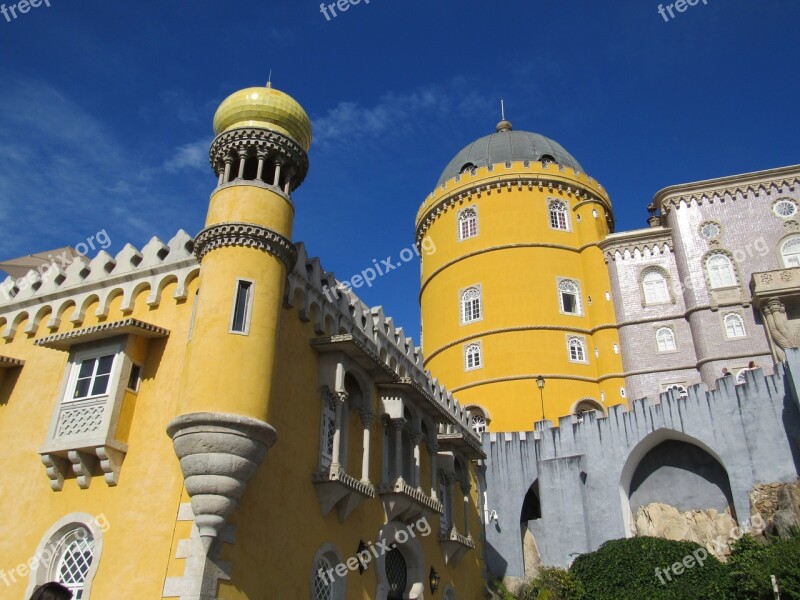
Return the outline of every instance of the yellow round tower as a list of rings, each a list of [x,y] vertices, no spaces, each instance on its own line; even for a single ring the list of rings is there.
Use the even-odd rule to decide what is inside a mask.
[[[296,260],[296,250],[291,240],[294,211],[291,195],[307,174],[311,129],[309,117],[295,99],[269,86],[238,91],[222,102],[214,118],[215,137],[210,150],[211,162],[219,181],[211,196],[205,227],[194,239],[194,252],[201,265],[199,289],[194,308],[179,401],[179,415],[167,429],[178,454],[200,533],[208,551],[244,492],[247,483],[278,435],[267,422],[285,281]]]
[[[426,198],[416,218],[417,244],[431,237],[434,254],[422,253],[421,310],[426,367],[456,394],[462,404],[471,407],[475,427],[499,431],[529,430],[535,420],[552,419],[589,409],[602,410],[625,401],[623,371],[609,276],[599,244],[613,229],[613,213],[607,193],[560,144],[541,135],[515,130],[505,118],[494,133],[466,146],[446,167],[433,193]]]

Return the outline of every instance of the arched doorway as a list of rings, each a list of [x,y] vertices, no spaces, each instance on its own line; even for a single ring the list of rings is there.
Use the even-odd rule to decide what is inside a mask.
[[[542,514],[539,490],[539,483],[537,478],[529,488],[524,499],[520,515],[520,531],[523,559],[525,577],[531,577],[542,564],[541,557],[536,542],[535,537],[530,526],[532,521],[536,521],[542,518]]]

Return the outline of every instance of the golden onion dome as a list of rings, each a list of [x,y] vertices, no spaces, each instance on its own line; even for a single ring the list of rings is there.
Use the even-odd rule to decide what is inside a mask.
[[[247,88],[236,92],[224,100],[216,111],[213,123],[215,135],[237,128],[251,127],[268,129],[288,136],[300,145],[306,152],[310,148],[312,136],[310,119],[302,106],[287,94],[268,86]]]

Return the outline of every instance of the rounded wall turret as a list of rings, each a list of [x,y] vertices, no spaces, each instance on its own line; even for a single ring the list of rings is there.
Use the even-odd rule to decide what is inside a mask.
[[[493,431],[529,430],[542,415],[551,420],[593,406],[598,409],[625,402],[619,342],[611,296],[611,286],[600,243],[613,228],[613,213],[607,193],[598,183],[581,171],[577,161],[555,142],[537,134],[514,132],[506,121],[497,133],[466,147],[445,170],[435,191],[425,200],[416,218],[417,244],[437,249],[432,254],[423,253],[420,297],[426,367],[455,393],[463,405],[482,409]],[[546,384],[540,396],[535,377],[543,376]]]
[[[221,104],[214,121],[216,136],[210,150],[211,163],[218,176],[218,185],[211,195],[205,227],[194,239],[194,252],[202,267],[181,386],[178,415],[167,429],[179,458],[206,551],[210,550],[246,488],[247,482],[278,435],[268,423],[272,398],[272,384],[286,277],[298,257],[291,239],[294,211],[291,194],[302,182],[308,170],[307,152],[311,138],[310,124],[303,108],[287,95],[269,88],[249,88],[232,95]],[[221,446],[209,454],[209,448]]]

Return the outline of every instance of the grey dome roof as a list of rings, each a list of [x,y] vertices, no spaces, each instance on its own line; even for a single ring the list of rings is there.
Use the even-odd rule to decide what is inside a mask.
[[[495,133],[481,138],[462,149],[450,162],[444,170],[438,182],[437,186],[460,174],[465,165],[469,164],[479,167],[510,161],[538,161],[544,156],[548,155],[553,157],[558,164],[571,167],[577,171],[584,171],[578,161],[557,142],[537,133],[522,131],[502,130]]]

